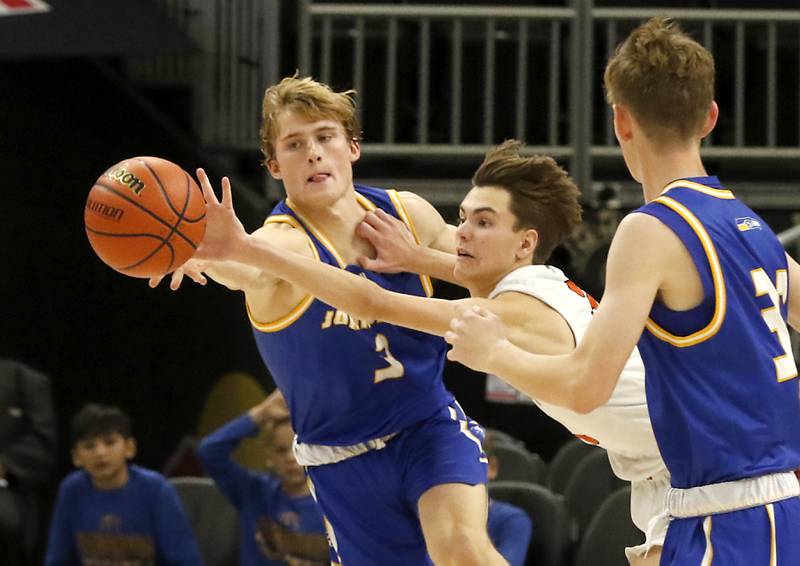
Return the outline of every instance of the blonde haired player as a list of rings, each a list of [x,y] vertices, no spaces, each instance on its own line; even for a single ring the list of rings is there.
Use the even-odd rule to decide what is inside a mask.
[[[177,289],[184,273],[204,282],[200,268],[227,288],[243,291],[259,352],[287,402],[296,436],[295,456],[307,470],[315,496],[328,522],[333,561],[347,566],[429,564],[478,566],[506,564],[487,536],[486,459],[480,444],[482,429],[465,414],[441,381],[446,346],[440,338],[382,323],[367,323],[314,299],[302,285],[259,269],[223,261],[207,261],[203,266],[194,261],[174,275],[170,286]],[[270,242],[283,252],[377,279],[384,288],[425,297],[431,293],[430,279],[410,274],[376,275],[358,266],[357,258],[375,254],[370,243],[355,233],[369,211],[380,209],[413,227],[422,245],[453,252],[452,232],[432,206],[416,195],[354,185],[352,166],[360,158],[360,129],[351,92],[337,92],[309,78],[289,77],[267,89],[263,102],[262,149],[269,174],[282,181],[288,198],[280,202],[252,238]]]
[[[347,312],[349,319],[369,325],[378,320],[441,336],[460,308],[479,305],[489,308],[505,321],[515,344],[534,351],[555,354],[571,352],[582,338],[597,303],[557,269],[545,264],[550,254],[580,220],[577,188],[567,174],[548,156],[520,156],[520,143],[512,141],[490,151],[472,179],[474,186],[460,206],[461,222],[456,232],[457,256],[446,256],[411,246],[405,253],[414,263],[406,268],[437,267],[468,286],[473,299],[450,301],[394,293],[346,271],[282,251],[265,240],[247,235],[233,214],[229,182],[224,178],[222,203],[218,202],[204,172],[198,172],[208,205],[208,233],[198,253],[202,256],[235,261],[257,267],[302,286],[324,302]],[[644,545],[628,551],[634,564],[656,564],[666,525],[660,519],[668,477],[653,436],[644,394],[644,369],[637,351],[632,354],[621,371],[620,381],[606,404],[587,414],[543,403],[541,408],[576,434],[592,437],[607,450],[615,473],[633,483],[632,515],[636,524],[648,534]],[[375,212],[360,231],[373,241],[388,238],[398,240],[398,234],[390,229],[399,223],[386,213]],[[365,262],[385,268],[389,260],[385,257]]]

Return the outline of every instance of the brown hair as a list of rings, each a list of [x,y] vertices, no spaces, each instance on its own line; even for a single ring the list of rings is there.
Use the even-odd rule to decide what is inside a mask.
[[[318,119],[332,119],[338,121],[343,127],[349,139],[358,140],[361,135],[361,127],[356,111],[356,106],[353,96],[357,93],[353,90],[335,92],[327,85],[316,81],[309,77],[300,78],[296,75],[284,78],[277,84],[266,89],[262,104],[262,124],[260,130],[260,148],[267,162],[275,157],[274,141],[277,135],[277,120],[280,113],[289,109],[309,118]]]
[[[509,140],[487,152],[483,162],[473,176],[472,184],[477,187],[495,186],[510,192],[510,210],[516,216],[515,230],[532,228],[538,231],[538,242],[534,254],[533,263],[545,263],[555,248],[559,245],[581,221],[581,208],[578,199],[580,192],[571,178],[551,157],[542,155],[520,156],[522,145],[518,140]]]
[[[690,37],[668,18],[655,17],[636,28],[618,48],[606,67],[604,79],[607,100],[611,104],[617,103],[628,107],[635,118],[656,142],[683,141],[695,135],[704,125],[714,94],[715,68],[713,57],[706,49]]]

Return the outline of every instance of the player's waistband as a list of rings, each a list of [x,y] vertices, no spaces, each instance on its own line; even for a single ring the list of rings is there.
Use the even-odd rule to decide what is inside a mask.
[[[334,446],[311,444],[299,442],[296,435],[293,442],[293,452],[296,459],[301,466],[317,466],[331,464],[360,455],[372,450],[379,450],[384,448],[387,442],[393,438],[398,433],[393,433],[382,437],[353,445],[345,446]]]
[[[695,517],[735,511],[767,504],[800,495],[800,482],[793,472],[783,472],[739,480],[684,489],[668,488],[666,495],[666,505],[669,515],[675,518]]]

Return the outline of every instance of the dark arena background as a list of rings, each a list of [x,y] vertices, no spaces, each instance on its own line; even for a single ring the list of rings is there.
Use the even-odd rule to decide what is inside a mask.
[[[657,8],[645,1],[429,2],[319,2],[287,0],[120,0],[48,0],[44,2],[0,1],[0,356],[19,360],[50,376],[59,428],[59,463],[43,513],[44,520],[57,483],[70,469],[68,420],[87,400],[118,405],[131,414],[139,446],[138,463],[158,471],[192,464],[178,447],[260,400],[247,398],[241,387],[219,385],[225,376],[246,374],[267,393],[275,387],[255,348],[242,297],[212,282],[204,288],[187,281],[177,293],[112,271],[95,256],[84,233],[83,208],[92,183],[106,168],[128,156],[149,155],[170,159],[190,172],[203,165],[214,178],[232,176],[238,211],[249,231],[258,227],[281,195],[281,187],[268,179],[257,147],[261,97],[266,86],[298,70],[341,89],[357,88],[364,129],[363,157],[354,170],[359,182],[420,192],[452,222],[471,175],[487,147],[511,137],[523,138],[534,151],[552,154],[579,181],[586,223],[553,259],[600,300],[607,246],[622,215],[641,204],[641,190],[629,178],[614,138],[602,90],[602,68],[612,49],[638,22],[657,13],[671,14],[717,56],[720,124],[704,150],[707,166],[783,235],[788,252],[799,258],[800,178],[800,14],[794,1],[665,1]],[[504,395],[487,395],[486,377],[448,363],[445,381],[470,415],[488,427],[508,432],[547,463],[571,435],[532,405]],[[466,291],[437,282],[438,297],[466,297]],[[244,398],[220,398],[226,391]]]

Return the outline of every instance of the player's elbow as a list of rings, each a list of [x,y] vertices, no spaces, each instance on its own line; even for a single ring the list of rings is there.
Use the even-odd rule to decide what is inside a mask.
[[[575,374],[569,381],[568,387],[569,409],[579,414],[587,414],[606,404],[610,398],[613,387],[610,389],[602,384],[606,380],[599,379],[600,375],[584,370]]]

